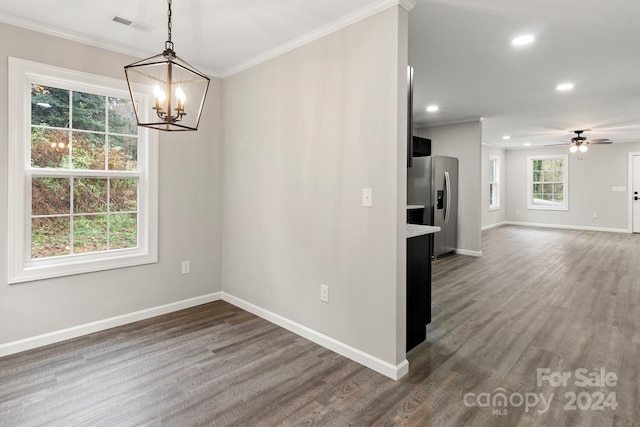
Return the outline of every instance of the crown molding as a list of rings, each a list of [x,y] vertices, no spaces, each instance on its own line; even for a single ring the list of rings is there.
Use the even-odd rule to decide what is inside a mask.
[[[398,2],[399,6],[403,7],[405,9],[410,12],[416,5],[417,4],[417,0],[399,0]]]
[[[355,11],[317,29],[303,35],[275,48],[221,71],[217,70],[209,70],[204,67],[196,67],[211,77],[223,79],[272,59],[360,21],[392,7],[401,7],[409,11],[416,5],[416,0],[380,0]],[[38,22],[6,14],[0,12],[0,22],[56,37],[108,50],[138,58],[143,58],[151,56],[157,53],[140,50],[98,38],[92,37]]]
[[[101,39],[46,24],[3,13],[0,12],[0,22],[32,31],[67,40],[88,45],[94,47],[103,49],[140,59],[152,56],[159,52],[150,52],[133,48]],[[220,73],[203,68],[196,67],[209,77],[220,78]]]
[[[381,0],[357,10],[350,14],[308,33],[296,38],[291,41],[225,70],[221,74],[221,78],[225,78],[248,69],[300,47],[367,18],[392,7],[400,6],[409,11],[415,6],[417,0]]]

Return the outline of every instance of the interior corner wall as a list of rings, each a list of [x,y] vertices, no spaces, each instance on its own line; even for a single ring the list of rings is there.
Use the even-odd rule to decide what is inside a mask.
[[[399,131],[399,104],[399,79],[406,81],[406,51],[403,71],[399,77],[399,50],[406,50],[406,39],[399,39],[398,33],[407,15],[397,7],[392,7],[278,57],[227,78],[223,82],[224,175],[223,202],[223,255],[222,278],[224,292],[394,365],[404,358],[404,337],[398,337],[397,321],[404,320],[404,302],[397,305],[398,268],[405,269],[405,259],[398,255],[399,245],[406,245],[404,229],[405,211],[399,216],[400,192],[407,192],[397,178],[407,170],[399,170],[398,154],[399,135],[406,135],[406,130]],[[373,188],[373,207],[362,207],[363,188]],[[320,302],[320,284],[329,286],[329,303]]]
[[[628,187],[628,158],[630,152],[640,152],[640,141],[607,145],[591,145],[586,153],[569,153],[567,147],[507,150],[507,221],[517,223],[536,225],[549,225],[557,227],[594,229],[608,231],[628,231],[628,203],[632,196]],[[568,154],[569,162],[569,209],[565,211],[557,211],[528,209],[527,194],[527,156]],[[613,187],[625,187],[626,192],[612,191]],[[592,218],[594,213],[598,218]]]
[[[486,228],[506,222],[506,210],[507,202],[506,197],[508,182],[506,175],[506,150],[482,144],[482,164],[481,168],[482,184],[482,228]],[[498,184],[499,192],[499,208],[490,210],[489,205],[489,162],[492,157],[498,158],[499,168],[498,174],[499,180]]]
[[[12,285],[7,284],[7,225],[7,162],[8,146],[7,125],[8,109],[7,89],[9,56],[124,80],[123,67],[138,59],[124,55],[0,23],[0,105],[0,185],[0,347],[14,342],[144,310],[210,295],[221,291],[221,115],[221,80],[212,79],[199,131],[195,133],[159,133],[159,263]],[[181,260],[191,260],[191,274],[181,275]]]
[[[481,255],[482,248],[481,243],[481,227],[482,193],[481,186],[483,182],[481,174],[482,144],[482,121],[473,121],[464,123],[418,128],[417,136],[431,139],[431,147],[432,155],[452,156],[459,158],[459,183],[458,202],[459,206],[458,219],[458,250],[464,254]]]

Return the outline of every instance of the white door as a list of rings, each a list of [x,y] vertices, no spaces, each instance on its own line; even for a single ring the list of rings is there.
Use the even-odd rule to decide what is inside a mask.
[[[633,206],[632,210],[633,212],[632,229],[634,233],[640,233],[640,155],[633,155],[633,175],[632,190]]]

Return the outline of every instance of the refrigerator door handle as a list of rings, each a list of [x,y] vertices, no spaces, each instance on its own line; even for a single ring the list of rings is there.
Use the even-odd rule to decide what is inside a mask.
[[[444,221],[445,224],[448,224],[449,220],[450,211],[451,203],[451,185],[449,173],[450,172],[446,171],[444,172],[445,176],[446,196],[446,209]]]

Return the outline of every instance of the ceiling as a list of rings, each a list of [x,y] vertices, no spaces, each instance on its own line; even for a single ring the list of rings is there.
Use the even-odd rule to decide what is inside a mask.
[[[554,144],[569,140],[573,129],[592,129],[584,134],[589,138],[609,138],[617,142],[640,141],[640,26],[634,20],[640,16],[640,2],[629,0],[481,0],[419,0],[410,14],[410,62],[415,71],[414,120],[420,127],[483,119],[483,143],[508,148]],[[394,0],[174,0],[172,40],[177,54],[212,76],[225,77],[388,7]],[[60,0],[54,1],[22,0],[0,3],[0,21],[88,43],[141,57],[155,55],[163,49],[166,38],[166,2],[146,0]],[[536,40],[528,46],[512,46],[511,40],[521,34],[532,34]],[[133,28],[111,21],[117,15],[151,31]],[[555,88],[561,82],[572,82],[575,86],[572,91],[560,92]],[[436,103],[441,110],[427,114],[425,107]]]

